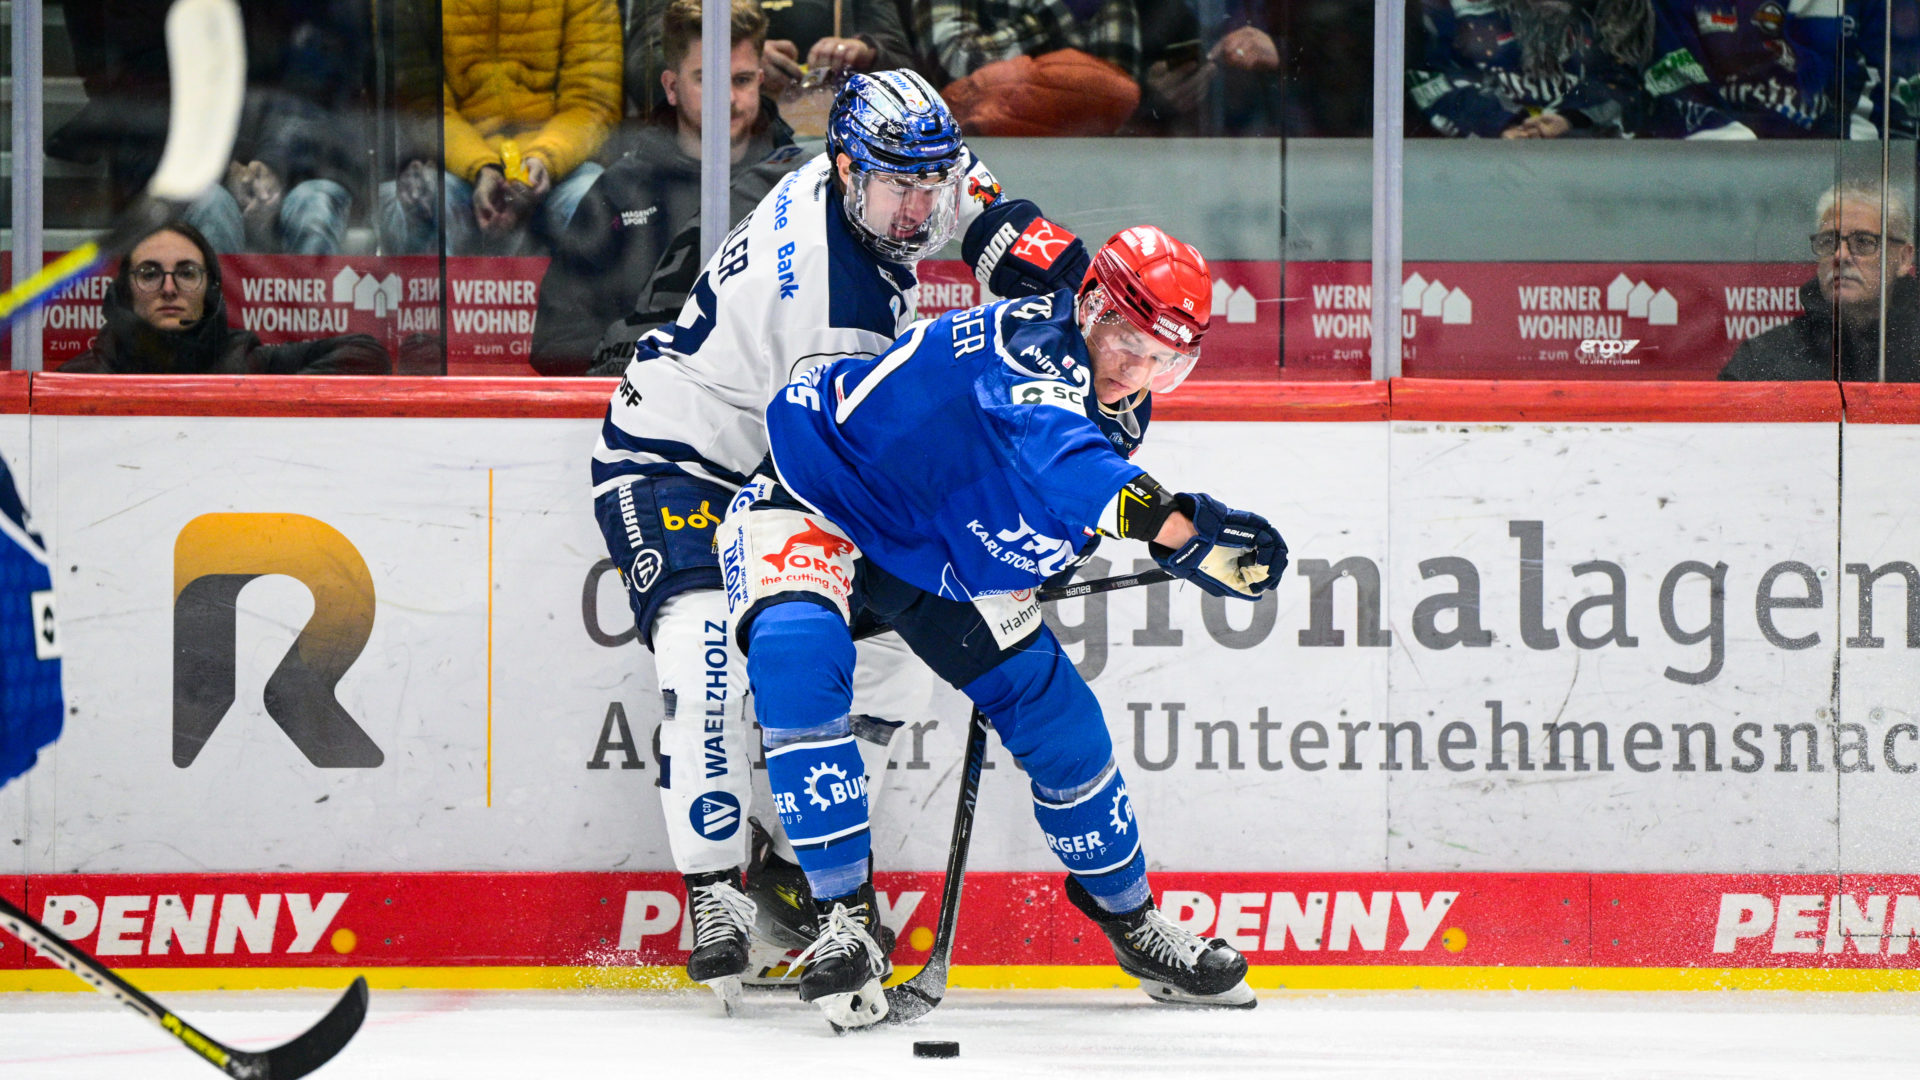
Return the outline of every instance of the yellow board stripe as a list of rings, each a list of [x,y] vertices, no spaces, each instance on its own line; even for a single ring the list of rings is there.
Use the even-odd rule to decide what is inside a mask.
[[[1247,980],[1254,989],[1296,991],[1518,990],[1661,991],[1785,990],[1790,991],[1920,991],[1920,969],[1502,967],[1362,965],[1291,966],[1273,965],[1252,967]],[[696,988],[680,967],[475,967],[373,967],[359,970],[373,989],[615,989],[689,991]],[[356,972],[343,968],[136,968],[121,972],[143,990],[155,993],[210,990],[342,989]],[[1085,989],[1130,988],[1138,984],[1115,967],[1030,965],[956,966],[950,973],[951,986],[973,989]],[[91,989],[64,970],[28,970],[0,971],[0,992],[59,992]],[[909,978],[917,968],[898,967],[896,979]]]

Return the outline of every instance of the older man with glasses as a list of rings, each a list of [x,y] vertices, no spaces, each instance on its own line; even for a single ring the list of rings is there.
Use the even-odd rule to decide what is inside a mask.
[[[1911,212],[1897,191],[1888,196],[1883,234],[1881,198],[1877,185],[1842,182],[1824,194],[1816,206],[1816,230],[1810,238],[1816,277],[1801,287],[1803,314],[1743,343],[1720,374],[1722,380],[1809,380],[1878,381],[1882,378],[1879,350],[1883,294],[1887,317],[1885,381],[1920,381],[1920,283],[1914,276],[1914,251]]]

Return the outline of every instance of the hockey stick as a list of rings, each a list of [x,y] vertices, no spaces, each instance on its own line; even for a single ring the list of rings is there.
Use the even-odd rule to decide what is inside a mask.
[[[900,1023],[919,1018],[938,1006],[946,993],[961,892],[981,775],[988,743],[988,719],[976,706],[972,712],[961,775],[959,792],[934,943],[927,964],[911,978],[885,990],[888,1007],[885,1022]]]
[[[364,978],[357,975],[347,991],[319,1022],[289,1042],[263,1052],[237,1050],[216,1041],[191,1026],[84,951],[66,941],[0,897],[0,926],[97,990],[149,1018],[229,1076],[246,1080],[287,1080],[308,1075],[333,1059],[357,1031],[366,1015],[369,994]]]
[[[913,977],[885,991],[889,1009],[885,1019],[889,1024],[911,1021],[927,1014],[942,1002],[947,987],[955,931],[980,782],[988,740],[988,720],[977,707],[971,714],[935,938],[927,964]],[[1155,567],[1141,572],[1039,590],[1041,603],[1093,595],[1170,580],[1174,575],[1163,567]]]
[[[159,165],[141,196],[116,220],[102,239],[87,242],[29,276],[0,296],[0,327],[8,324],[57,296],[66,286],[104,261],[122,255],[150,231],[177,217],[218,180],[227,168],[239,122],[244,95],[245,65],[244,32],[236,0],[174,0],[165,23],[171,89],[167,138]]]
[[[1171,580],[1176,576],[1172,571],[1157,566],[1137,573],[1068,584],[1051,588],[1042,588],[1038,593],[1039,602],[1045,603],[1099,594],[1117,590],[1158,583]]]

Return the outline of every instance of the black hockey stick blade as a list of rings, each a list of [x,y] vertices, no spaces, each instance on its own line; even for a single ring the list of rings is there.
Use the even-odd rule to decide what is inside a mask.
[[[168,222],[214,185],[227,169],[244,101],[246,68],[243,24],[236,0],[174,0],[167,14],[165,31],[170,79],[169,128],[161,159],[142,196],[115,220],[104,238],[83,244],[18,283],[0,296],[0,327],[8,324],[57,296],[66,286],[104,261],[123,254],[150,230]]]
[[[281,1046],[262,1052],[236,1050],[206,1036],[83,950],[60,937],[3,898],[0,898],[0,927],[97,990],[149,1018],[217,1068],[237,1080],[290,1080],[312,1073],[335,1057],[360,1028],[367,1011],[368,991],[364,978],[358,976],[332,1009],[312,1028]]]
[[[934,943],[927,963],[915,976],[885,991],[888,1007],[886,1023],[901,1023],[926,1015],[942,1002],[947,987],[960,901],[988,736],[988,720],[977,707],[971,715],[944,884]]]
[[[364,976],[356,976],[352,984],[324,1017],[305,1032],[284,1044],[261,1053],[233,1052],[237,1055],[255,1059],[265,1070],[252,1074],[267,1080],[290,1080],[308,1075],[330,1062],[357,1033],[367,1015],[369,992]],[[230,1070],[230,1075],[244,1075]]]

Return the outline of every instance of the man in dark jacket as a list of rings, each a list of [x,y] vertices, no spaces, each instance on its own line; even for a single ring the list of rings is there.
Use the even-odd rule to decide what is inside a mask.
[[[1816,209],[1817,230],[1810,239],[1817,261],[1815,279],[1801,286],[1800,297],[1804,313],[1743,343],[1720,374],[1722,380],[1805,380],[1878,381],[1882,245],[1886,247],[1887,273],[1892,283],[1887,292],[1888,325],[1885,376],[1887,381],[1920,381],[1920,282],[1913,277],[1914,255],[1910,212],[1896,192],[1887,203],[1886,235],[1882,237],[1880,195],[1877,187],[1844,182],[1824,194]]]
[[[692,226],[694,267],[685,276],[689,285],[697,269],[700,192],[700,0],[675,0],[663,15],[663,39],[669,64],[660,76],[670,104],[634,134],[623,155],[593,184],[576,211],[541,284],[530,357],[531,366],[544,375],[581,375],[593,364],[604,331],[630,344],[639,335],[619,325],[630,312],[666,312],[644,323],[652,325],[678,317],[679,299],[664,295],[648,301],[649,283],[678,234]],[[805,159],[771,101],[761,95],[760,49],[768,25],[755,0],[738,0],[732,5],[731,222],[751,211],[779,179]]]
[[[264,345],[253,332],[229,328],[217,255],[203,236],[190,225],[173,224],[152,232],[129,251],[102,303],[106,322],[89,349],[62,367],[61,372],[96,374],[387,374],[391,370],[387,352],[371,335],[355,334],[280,345]]]

